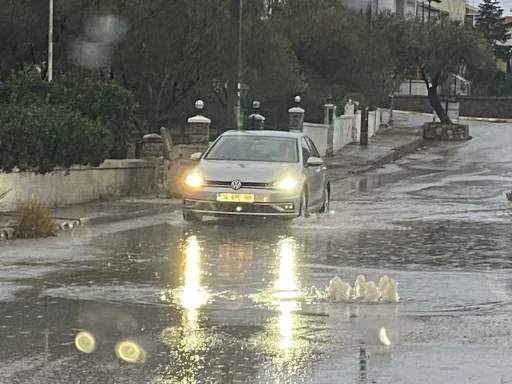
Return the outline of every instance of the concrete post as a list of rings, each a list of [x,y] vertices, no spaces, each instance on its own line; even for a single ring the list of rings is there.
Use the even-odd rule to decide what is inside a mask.
[[[301,97],[296,95],[295,99],[296,106],[289,109],[289,131],[298,131],[302,132],[304,123],[305,111],[304,109],[300,107]]]
[[[329,125],[333,124],[336,108],[337,107],[333,104],[330,103],[323,105],[324,113],[324,123],[325,125]]]
[[[368,119],[369,109],[367,106],[363,111],[361,125],[361,133],[360,144],[364,146],[368,146]]]
[[[249,129],[252,130],[263,130],[264,128],[265,117],[260,114],[259,115],[260,102],[256,101],[254,101],[252,105],[254,110],[254,113],[249,116],[249,125],[250,125]]]
[[[204,102],[201,100],[196,101],[195,106],[198,111],[197,115],[188,119],[188,128],[186,144],[193,144],[204,145],[207,149],[209,144],[209,133],[211,122],[211,120],[202,115],[202,111],[204,107]]]
[[[333,155],[334,142],[334,122],[336,107],[333,103],[328,103],[323,106],[324,110],[324,125],[328,125],[327,146],[327,151],[326,155],[329,156]]]

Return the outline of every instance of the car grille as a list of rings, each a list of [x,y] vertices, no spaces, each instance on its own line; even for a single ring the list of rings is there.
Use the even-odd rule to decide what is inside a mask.
[[[278,209],[278,206],[282,207],[287,206],[293,207],[293,203],[281,203],[277,205],[257,204],[249,204],[249,205],[237,203],[209,202],[199,202],[194,205],[193,209],[196,210],[216,212],[226,212],[249,213],[263,213],[261,214],[269,213],[267,214],[276,213],[283,213],[283,210]],[[237,210],[242,207],[242,210]]]
[[[242,182],[241,190],[242,189],[271,189],[271,187],[270,183],[252,182]],[[205,181],[205,186],[214,187],[231,188],[231,181]]]

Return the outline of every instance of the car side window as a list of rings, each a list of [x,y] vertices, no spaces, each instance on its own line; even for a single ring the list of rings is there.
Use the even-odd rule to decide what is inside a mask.
[[[303,156],[303,161],[304,165],[307,164],[308,159],[312,156],[311,155],[310,149],[305,139],[303,137],[301,140],[301,144]]]
[[[311,152],[312,156],[319,158],[321,158],[321,157],[318,150],[317,149],[313,141],[308,137],[306,139],[308,143],[310,148],[311,148]]]

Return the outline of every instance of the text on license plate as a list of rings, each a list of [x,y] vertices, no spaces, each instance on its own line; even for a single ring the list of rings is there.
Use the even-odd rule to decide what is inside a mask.
[[[217,201],[222,202],[231,202],[250,203],[254,203],[254,195],[252,194],[240,194],[224,193],[220,193],[218,194],[217,195]]]

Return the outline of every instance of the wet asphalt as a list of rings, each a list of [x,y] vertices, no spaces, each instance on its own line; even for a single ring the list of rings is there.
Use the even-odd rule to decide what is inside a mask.
[[[289,224],[264,220],[228,221],[211,219],[198,226],[183,223],[180,212],[95,227],[83,227],[60,237],[38,241],[20,240],[0,244],[0,383],[453,383],[512,383],[512,277],[512,225],[505,193],[512,188],[512,124],[477,123],[471,126],[473,140],[458,144],[435,144],[372,173],[335,182],[331,214],[296,220]],[[400,300],[398,304],[329,303],[307,294],[313,285],[322,290],[335,275],[353,284],[359,274],[373,281],[385,274],[398,281]],[[378,335],[384,327],[389,343]]]

